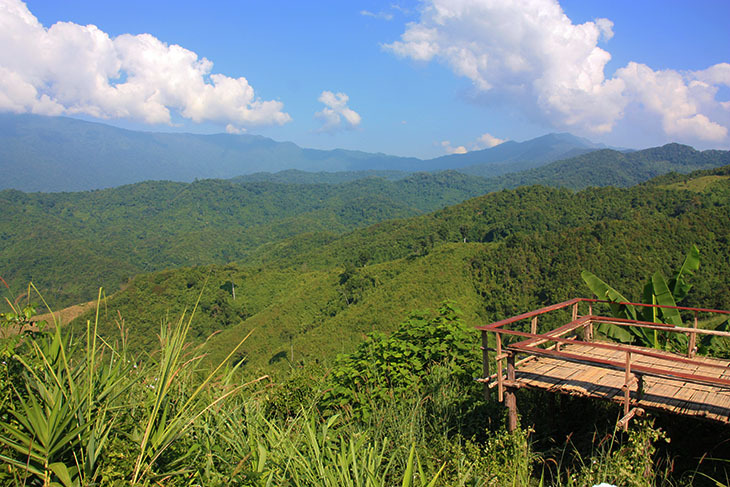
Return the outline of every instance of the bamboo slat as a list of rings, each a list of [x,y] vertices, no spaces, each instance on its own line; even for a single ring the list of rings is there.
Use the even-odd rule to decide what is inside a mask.
[[[535,360],[525,362],[516,369],[516,382],[521,386],[580,396],[623,401],[624,371],[611,369],[539,355]],[[698,383],[676,378],[642,374],[643,394],[639,398],[637,392],[637,380],[631,380],[631,406],[651,410],[666,411],[677,414],[695,416],[730,424],[730,387]],[[632,369],[637,365],[665,369],[707,377],[730,378],[730,361],[702,357],[691,363],[682,363],[672,360],[676,356],[667,351],[655,356],[632,355]],[[614,361],[625,361],[625,352],[579,344],[564,344],[562,350],[589,358],[597,358]]]

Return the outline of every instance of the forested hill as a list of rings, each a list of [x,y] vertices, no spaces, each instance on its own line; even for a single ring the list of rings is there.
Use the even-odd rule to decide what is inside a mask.
[[[484,193],[484,180],[453,172],[416,174],[395,182],[372,178],[336,185],[302,185],[265,182],[238,184],[223,180],[203,180],[192,183],[146,182],[112,189],[74,193],[24,193],[12,190],[0,191],[0,276],[19,289],[31,279],[44,290],[55,305],[66,305],[92,298],[100,285],[112,291],[133,274],[179,266],[221,263],[244,259],[259,246],[302,234],[318,234],[317,238],[326,240],[344,232],[388,219],[408,217],[454,204]]]
[[[692,167],[705,167],[725,160],[729,153],[720,151],[699,152],[686,146],[671,145],[630,154],[602,150],[594,153],[606,158],[593,160],[591,154],[528,172],[519,179],[498,178],[486,179],[451,171],[436,173],[416,173],[394,181],[377,178],[359,179],[339,184],[299,184],[264,182],[235,183],[221,180],[203,180],[192,183],[148,182],[111,189],[77,193],[29,194],[10,190],[0,191],[0,248],[0,267],[3,277],[17,288],[32,279],[46,291],[56,305],[66,305],[92,297],[98,285],[113,290],[133,274],[180,266],[220,263],[251,258],[255,249],[262,260],[275,253],[284,240],[296,236],[295,244],[302,247],[311,239],[320,243],[357,228],[395,218],[403,218],[438,209],[511,185],[534,180],[536,174],[544,174],[536,179],[543,184],[557,186],[605,185],[618,180],[624,183],[641,181],[642,176],[668,170],[686,172]]]
[[[402,171],[374,170],[362,171],[314,172],[310,172],[292,169],[276,172],[258,172],[252,174],[237,176],[229,180],[236,183],[259,182],[268,182],[298,184],[340,184],[354,181],[359,179],[378,178],[394,181],[406,178],[410,173]]]
[[[208,135],[138,132],[62,117],[45,117],[32,115],[0,114],[0,171],[4,176],[0,181],[0,189],[11,188],[27,191],[75,191],[111,187],[149,180],[192,181],[196,179],[242,177],[239,182],[340,183],[373,176],[394,180],[413,172],[455,170],[474,176],[491,178],[490,190],[529,184],[559,185],[574,188],[609,185],[627,186],[671,170],[684,172],[728,163],[727,152],[715,151],[698,152],[688,147],[675,145],[633,152],[616,151],[568,134],[550,134],[523,142],[508,141],[492,148],[426,160],[339,149],[326,151],[302,148],[290,142],[278,142],[261,136],[224,134]],[[280,172],[275,175],[262,174],[261,171]],[[565,159],[577,154],[578,158]]]
[[[600,149],[607,149],[606,145],[593,143],[589,140],[566,133],[554,133],[519,143],[508,141],[489,149],[473,151],[462,154],[455,154],[441,157],[433,160],[434,163],[449,164],[449,167],[456,168],[463,173],[484,177],[493,177],[508,173],[517,172],[542,166],[555,161],[562,160]]]
[[[490,172],[502,175],[486,178],[473,176],[468,168],[462,168],[457,171],[472,176],[471,184],[479,184],[483,193],[537,184],[578,190],[592,186],[599,187],[608,186],[627,187],[644,182],[657,176],[672,172],[684,174],[703,169],[713,169],[730,163],[730,151],[714,150],[698,151],[688,146],[672,143],[665,146],[630,152],[624,152],[608,149],[597,150],[567,159],[544,164],[540,167],[523,170],[519,168],[532,165],[518,160],[505,164],[501,163],[489,164]],[[369,177],[379,177],[391,180],[404,179],[408,174],[396,171],[316,173],[289,170],[276,173],[260,173],[233,178],[234,182],[259,181],[270,181],[301,184],[330,183],[341,183]]]
[[[689,146],[673,143],[658,147],[631,152],[622,152],[609,149],[598,150],[572,158],[555,162],[536,168],[508,174],[490,179],[491,189],[495,190],[526,185],[538,184],[575,189],[581,189],[591,186],[605,186],[628,187],[669,172],[687,173],[697,170],[714,168],[730,164],[730,151],[716,150],[698,151]]]
[[[161,316],[177,316],[186,307],[190,308],[208,279],[194,322],[194,335],[202,343],[213,331],[222,331],[206,343],[212,357],[222,358],[232,345],[253,329],[242,356],[251,372],[287,367],[289,361],[324,359],[352,349],[368,331],[389,331],[404,318],[405,310],[432,308],[447,298],[463,311],[467,323],[475,325],[587,293],[579,273],[587,268],[616,286],[628,297],[639,298],[645,278],[660,269],[667,276],[679,265],[691,244],[699,246],[702,265],[691,281],[695,286],[684,304],[730,309],[730,182],[726,168],[713,174],[700,174],[698,178],[721,176],[695,190],[665,188],[652,183],[627,189],[593,188],[576,193],[543,187],[528,187],[489,194],[427,215],[385,222],[337,237],[324,238],[313,233],[266,246],[255,261],[172,270],[138,276],[104,305],[109,316],[120,314],[129,321],[130,342],[143,349],[154,343]],[[105,333],[111,337],[117,332],[109,327]]]

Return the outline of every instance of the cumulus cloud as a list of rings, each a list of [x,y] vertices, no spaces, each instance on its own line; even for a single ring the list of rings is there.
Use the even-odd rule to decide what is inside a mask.
[[[237,127],[230,123],[226,125],[226,132],[230,134],[242,134],[246,132],[246,129]]]
[[[347,106],[350,97],[343,93],[334,93],[330,91],[323,91],[318,100],[326,106],[323,110],[315,113],[315,117],[321,121],[322,125],[319,130],[321,132],[334,132],[341,129],[353,129],[359,126],[362,117],[356,112]]]
[[[488,133],[484,133],[484,134],[477,138],[476,142],[474,146],[475,149],[491,148],[506,142],[506,139],[500,139],[495,137]]]
[[[0,81],[0,111],[29,112],[51,115],[82,113],[101,118],[130,118],[153,124],[162,123],[171,124],[171,111],[196,122],[209,121],[228,124],[227,131],[241,131],[245,126],[283,124],[291,120],[280,101],[263,101],[256,97],[253,89],[244,77],[235,78],[212,72],[213,63],[178,45],[169,45],[148,34],[135,35],[125,34],[113,38],[93,25],[83,26],[68,22],[60,22],[45,28],[20,0],[0,0]]]
[[[472,150],[472,151],[485,149],[494,147],[507,141],[504,139],[500,139],[488,133],[485,133],[480,136],[473,142],[469,144],[470,148],[469,150],[465,145],[455,146],[457,147],[452,146],[450,141],[447,140],[440,142],[441,147],[445,150],[447,154],[464,154]]]
[[[563,12],[557,0],[426,0],[418,21],[409,23],[399,40],[383,47],[399,56],[425,62],[436,60],[448,66],[458,75],[468,78],[479,92],[509,96],[539,113],[555,126],[596,133],[611,132],[628,108],[644,110],[658,119],[665,134],[717,141],[727,137],[728,127],[717,121],[717,109],[725,107],[713,98],[718,84],[726,84],[729,77],[728,64],[719,64],[701,72],[655,71],[645,65],[632,62],[607,79],[604,69],[612,56],[598,44],[613,37],[613,23],[606,18],[575,25]]]
[[[465,146],[462,146],[452,147],[450,141],[446,140],[441,142],[441,146],[443,147],[447,154],[464,154],[468,152],[468,151]]]

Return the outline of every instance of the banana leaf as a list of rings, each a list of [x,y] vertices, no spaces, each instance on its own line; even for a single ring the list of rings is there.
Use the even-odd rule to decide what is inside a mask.
[[[661,273],[658,271],[652,276],[651,280],[656,298],[656,303],[665,306],[676,306],[676,302],[665,279]],[[682,326],[682,320],[678,310],[669,308],[660,308],[660,312],[664,323],[671,324],[678,326]]]
[[[630,301],[613,288],[589,271],[584,270],[580,273],[582,278],[592,292],[600,299],[605,299],[611,301],[610,305],[613,316],[620,317],[636,320],[637,316],[634,305],[619,305],[618,302],[628,302]]]
[[[656,349],[660,348],[657,330],[648,330],[643,328],[637,327],[638,328],[632,329],[639,339],[640,342],[646,345],[651,346]],[[658,308],[646,306],[638,313],[639,320],[656,323],[661,322],[658,315]],[[644,287],[643,294],[643,298],[642,302],[648,304],[657,304],[652,281],[650,279]]]
[[[629,302],[626,298],[613,288],[592,273],[584,270],[581,274],[581,276],[593,293],[600,299],[606,299],[612,302],[609,305],[614,316],[636,320],[636,311],[634,305],[621,305],[617,302]],[[625,328],[617,325],[609,324],[600,324],[597,328],[600,333],[602,333],[608,337],[623,343],[629,343],[633,342],[633,334]]]
[[[668,281],[668,286],[674,298],[675,302],[680,302],[685,298],[692,286],[686,282],[685,277],[688,274],[692,274],[699,268],[700,264],[699,250],[696,245],[692,245],[682,265],[675,275]]]

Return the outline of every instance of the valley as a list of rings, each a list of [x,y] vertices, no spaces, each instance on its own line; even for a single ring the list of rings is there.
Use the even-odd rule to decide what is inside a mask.
[[[63,336],[83,337],[115,356],[128,357],[126,377],[136,396],[154,393],[172,409],[173,389],[156,390],[157,369],[180,354],[169,366],[185,376],[180,394],[196,396],[200,373],[227,371],[209,392],[219,402],[229,397],[218,385],[234,381],[247,385],[254,397],[231,396],[229,407],[265,408],[247,420],[249,429],[314,421],[302,407],[335,421],[342,415],[349,418],[337,427],[340,441],[352,434],[383,441],[409,419],[388,399],[397,393],[428,422],[416,427],[422,440],[401,439],[434,453],[470,434],[466,444],[478,449],[483,442],[524,442],[526,438],[499,432],[501,405],[481,400],[480,387],[472,383],[480,365],[476,326],[591,292],[580,277],[583,269],[595,273],[638,300],[644,277],[658,271],[669,276],[693,244],[700,249],[701,266],[692,277],[692,291],[682,305],[730,309],[730,151],[702,151],[671,143],[662,147],[629,152],[600,149],[574,157],[487,178],[452,170],[425,172],[382,171],[257,173],[230,179],[202,179],[191,182],[149,181],[94,191],[37,193],[8,189],[0,191],[1,270],[7,286],[0,289],[8,304],[42,300],[27,313],[57,326],[33,329],[43,346],[68,347],[70,356],[94,358]],[[544,418],[551,413],[525,393],[520,397],[525,421],[537,428],[531,448],[545,452],[544,439],[563,431],[585,431]],[[610,427],[613,407],[593,403],[593,424]],[[375,430],[368,423],[374,414],[387,418],[391,425]],[[459,461],[477,464],[483,456],[461,451]],[[471,472],[452,470],[448,482],[475,477]],[[115,434],[115,443],[134,450],[139,444]],[[617,451],[597,460],[602,466],[623,457]],[[633,430],[648,435],[659,434],[650,424]],[[514,475],[535,476],[531,462]],[[443,394],[443,407],[421,401]],[[22,348],[27,339],[18,334],[9,346]],[[130,478],[123,466],[109,478]],[[718,342],[712,349],[725,354],[730,348]],[[582,449],[572,461],[579,462],[591,452]],[[23,312],[4,317],[23,323]],[[190,422],[188,427],[202,435],[201,424]],[[291,448],[305,448],[295,434]],[[504,461],[527,461],[517,453]],[[272,466],[266,475],[286,475]],[[130,415],[145,416],[141,409],[130,409]],[[586,408],[566,401],[564,408]],[[47,360],[42,367],[63,366]],[[404,452],[387,450],[396,459]]]

